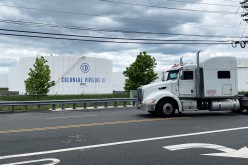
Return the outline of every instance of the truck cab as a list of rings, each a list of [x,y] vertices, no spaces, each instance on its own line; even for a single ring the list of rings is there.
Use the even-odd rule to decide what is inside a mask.
[[[167,77],[162,82],[149,84],[138,88],[137,92],[138,98],[137,107],[152,114],[156,114],[159,113],[165,116],[172,116],[176,111],[181,112],[191,110],[208,110],[213,111],[230,110],[235,111],[240,109],[240,104],[238,99],[237,76],[237,63],[235,57],[212,57],[199,63],[199,53],[197,56],[197,64],[190,64],[173,68],[167,71]]]

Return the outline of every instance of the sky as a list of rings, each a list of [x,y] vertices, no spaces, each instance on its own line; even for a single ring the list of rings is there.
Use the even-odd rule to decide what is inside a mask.
[[[139,53],[145,51],[150,55],[155,58],[157,62],[156,71],[163,71],[168,69],[174,64],[178,63],[182,56],[185,63],[195,62],[195,56],[196,52],[201,51],[200,58],[203,59],[213,56],[217,56],[230,55],[239,58],[248,58],[248,44],[245,48],[241,48],[238,43],[236,48],[232,48],[231,41],[243,41],[248,32],[246,23],[241,16],[245,11],[240,6],[240,1],[236,0],[155,0],[151,1],[145,0],[75,0],[71,1],[65,0],[29,0],[1,0],[0,5],[0,73],[7,73],[9,67],[13,67],[17,65],[20,58],[40,55],[45,56],[83,56],[105,58],[113,60],[113,72],[122,72],[133,63]]]

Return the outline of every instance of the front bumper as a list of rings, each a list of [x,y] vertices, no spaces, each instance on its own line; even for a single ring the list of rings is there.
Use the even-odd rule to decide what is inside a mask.
[[[148,104],[136,103],[136,108],[143,111],[155,111],[155,108],[156,104]]]

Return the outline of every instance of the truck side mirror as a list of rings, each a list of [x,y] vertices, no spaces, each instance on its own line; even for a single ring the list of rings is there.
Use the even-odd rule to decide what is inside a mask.
[[[179,79],[182,80],[184,79],[184,72],[181,70],[179,73]]]

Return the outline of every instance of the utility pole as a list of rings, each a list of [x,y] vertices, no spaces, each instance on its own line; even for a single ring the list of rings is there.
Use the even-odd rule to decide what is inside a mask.
[[[248,15],[248,0],[242,0],[244,1],[240,2],[241,8],[243,8],[245,10],[244,14],[240,14],[242,15],[240,16],[244,18],[242,19],[248,23],[248,17],[247,19]],[[248,42],[248,41],[233,41],[232,42],[231,44],[234,49],[237,45],[237,44],[241,44],[240,45],[241,48],[245,48],[246,44],[246,42]]]
[[[248,0],[244,0],[243,2],[240,2],[241,8],[245,9],[247,11],[243,14],[240,15],[243,17],[244,17],[248,16]],[[245,19],[242,19],[247,22],[248,20],[246,17]]]

